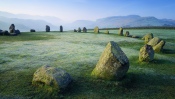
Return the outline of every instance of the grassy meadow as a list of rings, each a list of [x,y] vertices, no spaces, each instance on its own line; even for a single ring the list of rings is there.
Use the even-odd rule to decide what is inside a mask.
[[[153,33],[155,37],[159,37],[166,41],[163,52],[155,54],[155,60],[149,63],[140,63],[138,60],[138,56],[140,48],[144,45],[144,41],[139,38],[133,38],[121,36],[117,35],[118,30],[109,30],[110,34],[104,34],[105,30],[101,30],[99,34],[96,34],[92,31],[88,31],[88,33],[75,33],[71,31],[63,32],[64,33],[56,32],[34,32],[36,33],[25,32],[18,36],[0,36],[0,98],[5,99],[41,99],[47,98],[49,99],[53,98],[72,99],[136,99],[151,99],[155,98],[168,99],[174,99],[175,95],[175,30],[161,29],[124,29],[124,32],[129,31],[131,35],[143,36],[148,33]],[[94,79],[91,75],[91,73],[99,59],[102,52],[109,41],[113,41],[117,43],[121,48],[124,52],[128,58],[130,62],[130,67],[128,71],[124,81],[122,83],[118,83],[115,81],[107,81],[98,79]],[[50,92],[42,88],[38,88],[32,85],[33,74],[36,70],[36,69],[44,65],[48,65],[61,68],[65,70],[72,76],[73,80],[70,87],[65,92],[61,93],[54,92]]]

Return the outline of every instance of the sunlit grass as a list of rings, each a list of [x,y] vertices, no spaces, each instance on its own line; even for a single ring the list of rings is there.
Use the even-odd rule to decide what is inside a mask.
[[[118,30],[109,30],[109,34],[104,34],[105,29],[98,34],[92,33],[92,31],[88,31],[88,33],[84,33],[64,32],[63,33],[57,32],[53,32],[47,33],[43,32],[29,33],[22,33],[21,35],[12,37],[4,36],[0,36],[0,98],[66,98],[73,99],[71,98],[90,99],[97,99],[102,98],[113,99],[120,98],[118,99],[129,98],[159,98],[163,97],[168,98],[173,98],[175,95],[175,83],[174,79],[175,71],[174,73],[175,68],[174,63],[175,65],[175,49],[174,45],[175,45],[173,36],[175,32],[175,30],[162,30],[154,29],[138,30],[133,29],[129,30],[131,35],[135,35],[142,36],[148,33],[153,33],[154,35],[166,40],[167,38],[167,42],[165,46],[165,50],[161,53],[155,53],[155,60],[149,63],[142,63],[138,62],[138,56],[140,48],[144,45],[144,41],[139,38],[137,39],[128,37],[118,36],[117,34]],[[106,45],[109,41],[113,41],[117,43],[128,57],[130,62],[130,68],[126,76],[125,82],[124,80],[121,86],[118,86],[116,81],[107,81],[95,79],[90,75]],[[35,70],[44,65],[48,65],[62,68],[68,72],[73,78],[73,82],[70,87],[66,92],[57,94],[57,92],[50,93],[46,91],[41,88],[37,88],[31,85],[33,74]]]

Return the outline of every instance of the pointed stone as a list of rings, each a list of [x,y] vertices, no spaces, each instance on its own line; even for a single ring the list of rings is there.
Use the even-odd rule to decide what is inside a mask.
[[[97,78],[99,78],[109,80],[118,80],[124,77],[129,68],[129,61],[126,55],[125,54],[117,44],[118,43],[116,43],[112,41],[110,41],[107,45],[98,62],[91,75]]]
[[[119,28],[118,34],[121,36],[123,36],[123,28],[121,28],[123,27]]]
[[[94,29],[94,33],[99,33],[99,29],[97,25]]]

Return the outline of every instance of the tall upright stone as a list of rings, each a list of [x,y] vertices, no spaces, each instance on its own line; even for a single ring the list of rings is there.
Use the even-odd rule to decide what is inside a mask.
[[[99,27],[97,25],[94,29],[94,33],[99,33]]]
[[[11,24],[9,28],[10,33],[15,33],[15,25],[13,24]]]
[[[117,44],[118,43],[116,43],[112,41],[110,41],[107,45],[98,62],[96,66],[92,72],[91,75],[97,78],[99,78],[109,80],[117,80],[122,79],[125,75],[129,68],[129,61],[126,55],[125,54]]]
[[[77,32],[81,32],[81,28],[79,27]]]
[[[121,36],[123,36],[123,28],[121,26],[118,31],[118,34]]]
[[[148,44],[144,45],[140,50],[139,55],[139,61],[142,62],[149,62],[153,60],[154,58],[154,51],[151,45],[146,45]]]
[[[86,33],[87,31],[86,27],[83,27],[83,32]]]
[[[46,25],[46,32],[50,32],[50,26]]]
[[[63,26],[61,24],[60,28],[60,32],[63,32]]]

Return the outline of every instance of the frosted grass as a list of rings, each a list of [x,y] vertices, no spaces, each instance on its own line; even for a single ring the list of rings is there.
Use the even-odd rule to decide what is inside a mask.
[[[69,33],[71,32],[63,33],[56,33],[50,32],[49,35],[53,35],[54,39],[45,40],[27,41],[23,41],[11,42],[13,43],[6,42],[2,44],[0,44],[0,65],[1,71],[12,70],[12,69],[19,70],[19,71],[25,69],[35,68],[39,67],[43,65],[49,65],[63,68],[69,70],[67,69],[73,70],[80,67],[82,65],[89,65],[93,68],[96,64],[99,58],[105,47],[109,41],[113,41],[118,43],[123,42],[134,42],[138,43],[139,42],[143,42],[143,40],[114,35],[103,34],[85,33]],[[121,47],[121,48],[127,56],[129,58],[138,56],[139,52],[140,51],[133,48],[132,49],[132,45],[129,45],[125,47]],[[160,55],[158,53],[157,57],[174,62],[175,59],[171,57],[170,59],[168,56]],[[117,30],[112,31],[117,33]],[[138,30],[135,34],[139,33]]]

